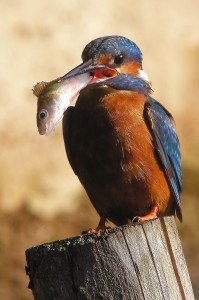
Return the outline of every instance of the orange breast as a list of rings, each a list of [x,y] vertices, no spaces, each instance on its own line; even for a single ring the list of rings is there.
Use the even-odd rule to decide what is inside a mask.
[[[170,213],[172,208],[173,199],[170,195],[170,190],[166,181],[162,167],[155,153],[152,138],[144,119],[144,106],[147,100],[144,96],[132,91],[119,91],[111,88],[99,87],[94,87],[83,90],[77,101],[71,127],[69,144],[77,174],[88,194],[90,199],[100,216],[109,219],[118,225],[124,224],[130,219],[137,215],[143,216],[149,212],[151,205],[158,205],[159,209],[160,215],[165,215]]]
[[[148,200],[154,204],[158,204],[160,213],[164,213],[167,209],[170,210],[172,205],[170,197],[170,190],[167,182],[160,162],[155,152],[152,138],[144,118],[144,106],[146,102],[146,98],[140,94],[130,91],[117,91],[117,93],[112,93],[103,98],[103,104],[115,129],[118,134],[118,138],[122,146],[123,156],[121,163],[121,167],[124,172],[124,180],[129,183],[132,182],[139,181],[146,185],[148,190]],[[142,194],[140,192],[140,198],[142,198]]]

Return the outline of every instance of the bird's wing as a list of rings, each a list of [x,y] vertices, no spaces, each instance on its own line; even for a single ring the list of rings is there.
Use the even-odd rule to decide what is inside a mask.
[[[64,114],[62,126],[63,128],[63,135],[65,147],[66,152],[68,159],[69,162],[75,174],[77,175],[77,169],[75,165],[75,161],[72,154],[73,154],[71,150],[71,142],[72,142],[71,138],[71,134],[72,130],[71,129],[73,116],[75,108],[71,106],[69,106],[67,110],[66,110]]]
[[[153,138],[155,149],[162,164],[163,165],[166,177],[174,196],[176,203],[176,212],[178,217],[180,221],[182,221],[181,202],[180,198],[180,194],[182,187],[181,161],[180,151],[180,147],[178,137],[175,131],[173,119],[171,115],[161,104],[154,100],[151,97],[145,106],[145,114],[148,125]]]

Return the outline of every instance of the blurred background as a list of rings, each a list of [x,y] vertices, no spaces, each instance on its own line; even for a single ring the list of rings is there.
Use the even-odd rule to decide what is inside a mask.
[[[0,92],[1,96],[0,123],[0,260],[0,299],[13,300],[25,300],[32,299],[31,291],[27,289],[28,279],[24,272],[25,260],[25,249],[38,244],[77,235],[84,229],[97,225],[98,217],[76,177],[71,170],[66,157],[63,142],[61,124],[58,125],[54,134],[47,137],[38,135],[36,124],[36,99],[30,90],[37,81],[49,81],[64,74],[81,62],[81,53],[85,45],[93,39],[105,35],[123,35],[135,41],[143,52],[143,66],[153,83],[154,96],[174,115],[181,144],[184,187],[182,196],[184,220],[183,224],[177,223],[196,298],[199,299],[199,220],[198,216],[199,208],[199,138],[198,134],[199,122],[199,4],[199,0],[179,1],[141,0],[137,1],[123,0],[80,1],[52,0],[1,0],[0,5]]]

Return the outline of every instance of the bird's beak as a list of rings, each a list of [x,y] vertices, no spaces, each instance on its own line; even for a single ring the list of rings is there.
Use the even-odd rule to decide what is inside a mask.
[[[101,80],[110,78],[114,77],[118,75],[118,73],[116,70],[105,65],[95,64],[93,63],[92,59],[87,60],[89,61],[84,62],[76,67],[60,78],[60,81],[80,75],[85,73],[89,73],[91,75],[91,79],[90,82],[94,82],[98,80]]]

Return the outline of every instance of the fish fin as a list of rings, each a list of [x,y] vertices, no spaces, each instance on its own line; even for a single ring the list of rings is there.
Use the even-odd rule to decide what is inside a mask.
[[[38,82],[33,88],[32,90],[34,95],[37,97],[38,97],[40,96],[44,89],[48,84],[48,82],[45,82],[41,81],[43,82]]]

